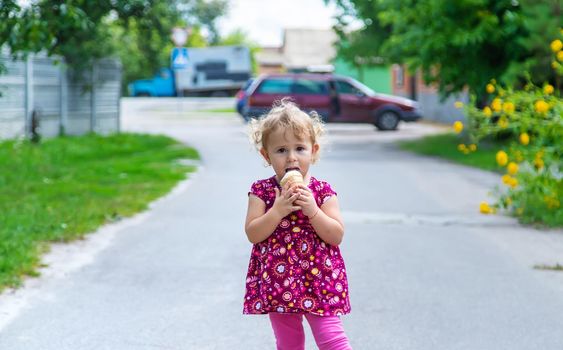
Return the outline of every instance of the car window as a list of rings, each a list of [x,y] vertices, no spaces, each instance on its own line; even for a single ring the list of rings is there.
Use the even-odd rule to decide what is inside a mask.
[[[335,83],[337,92],[340,94],[348,94],[361,95],[365,95],[362,91],[350,84],[344,81],[342,81],[336,80]]]
[[[327,95],[328,93],[327,83],[324,81],[316,81],[312,80],[298,79],[295,83],[293,88],[293,92],[297,94],[318,94]]]
[[[164,69],[160,71],[160,78],[165,79],[169,79],[169,71],[165,69]]]
[[[265,79],[260,85],[257,90],[257,93],[266,94],[291,94],[291,87],[294,82],[290,79]]]

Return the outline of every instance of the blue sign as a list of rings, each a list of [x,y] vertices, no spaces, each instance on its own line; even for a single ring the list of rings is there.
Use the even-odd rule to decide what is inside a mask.
[[[171,68],[174,69],[183,69],[187,67],[188,63],[188,52],[187,48],[183,47],[180,48],[176,47],[172,49],[171,60]]]

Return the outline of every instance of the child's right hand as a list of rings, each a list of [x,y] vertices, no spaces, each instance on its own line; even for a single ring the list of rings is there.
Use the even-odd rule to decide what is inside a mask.
[[[295,200],[299,197],[299,192],[291,191],[291,188],[282,188],[281,193],[278,188],[274,188],[276,196],[275,201],[272,207],[272,210],[275,210],[282,218],[293,212],[301,209],[301,207],[293,204]]]

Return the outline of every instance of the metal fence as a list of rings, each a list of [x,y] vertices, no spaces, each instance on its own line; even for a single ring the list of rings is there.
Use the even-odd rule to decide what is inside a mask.
[[[61,134],[76,135],[92,132],[105,134],[119,131],[120,121],[119,101],[121,90],[121,64],[116,59],[104,59],[97,62],[92,69],[75,74],[67,70],[62,59],[55,57],[48,57],[44,54],[31,55],[25,60],[12,60],[8,52],[4,49],[0,54],[0,60],[8,70],[0,75],[0,139],[14,138],[31,135],[32,119],[34,115],[38,123],[37,131],[43,137],[53,137]]]

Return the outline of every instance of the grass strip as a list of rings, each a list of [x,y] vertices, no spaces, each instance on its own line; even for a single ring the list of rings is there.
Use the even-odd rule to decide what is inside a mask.
[[[237,111],[232,107],[228,108],[220,108],[210,109],[200,110],[196,112],[214,113],[237,113]]]
[[[27,141],[5,141],[0,143],[0,291],[7,287],[18,287],[24,276],[36,276],[41,254],[48,250],[49,242],[69,241],[80,238],[103,224],[129,216],[145,209],[150,202],[167,193],[179,181],[185,178],[195,167],[181,164],[180,159],[199,159],[197,151],[165,136],[122,133],[108,136],[90,135],[75,137],[63,137],[46,140],[39,144],[32,144]]]
[[[478,152],[473,152],[466,154],[458,150],[458,144],[460,144],[460,136],[449,133],[434,135],[415,140],[403,141],[398,142],[399,147],[405,150],[424,155],[438,157],[452,161],[461,164],[479,168],[486,170],[498,172],[499,169],[496,163],[495,156],[499,148],[498,145],[487,143],[480,144]]]
[[[563,265],[557,264],[555,265],[536,265],[535,264],[534,269],[544,270],[559,271],[563,271]]]

